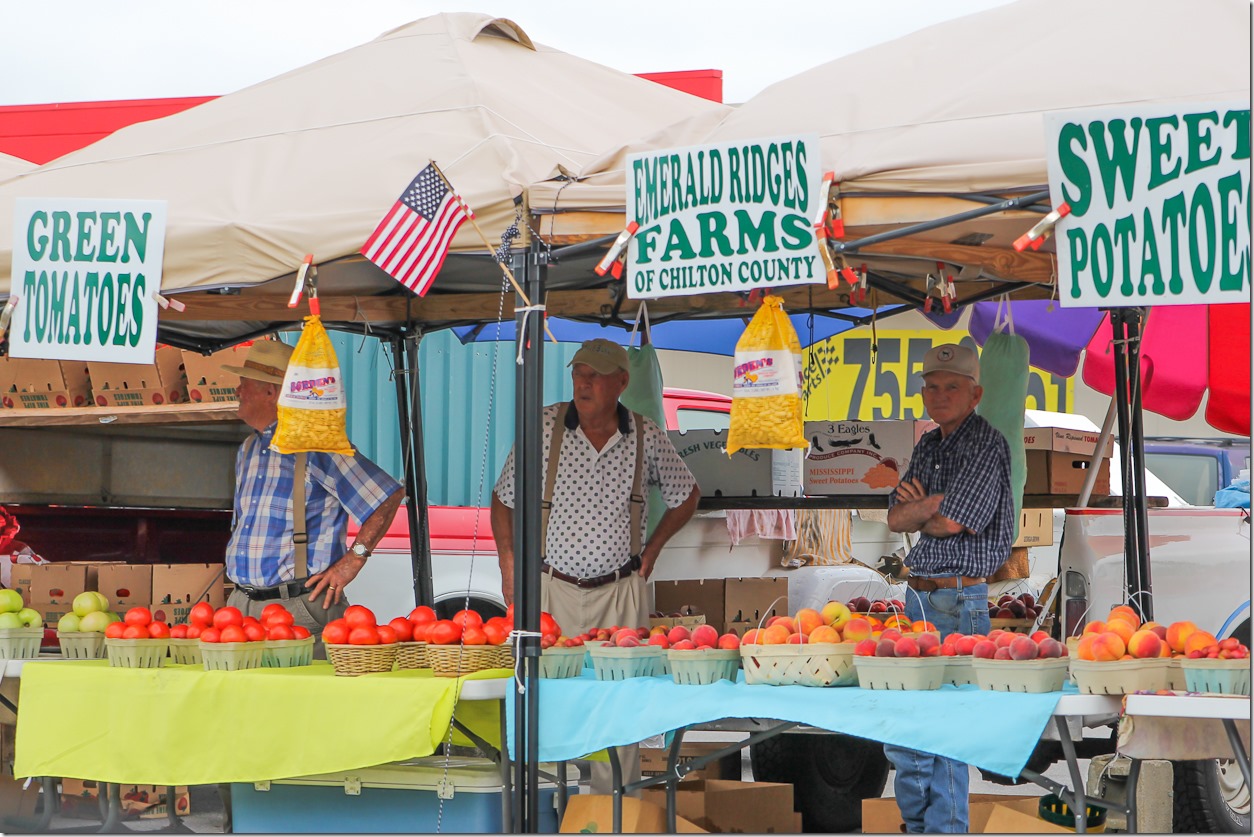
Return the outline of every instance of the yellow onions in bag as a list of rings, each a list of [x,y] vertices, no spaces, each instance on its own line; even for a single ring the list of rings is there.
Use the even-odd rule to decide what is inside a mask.
[[[767,295],[736,345],[731,414],[726,451],[730,455],[743,448],[791,449],[809,447],[804,435],[801,378],[801,348],[795,330],[783,309],[781,297]]]
[[[270,447],[282,454],[315,451],[355,455],[346,434],[346,396],[334,348],[318,316],[308,316],[301,336],[290,359],[278,401],[278,425]]]

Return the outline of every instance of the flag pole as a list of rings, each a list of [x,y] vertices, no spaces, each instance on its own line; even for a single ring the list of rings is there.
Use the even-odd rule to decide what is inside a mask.
[[[531,308],[532,304],[527,295],[516,279],[507,265],[502,261],[496,259],[494,251],[490,242],[478,224],[474,214],[461,198],[448,179],[432,159],[430,163],[433,169],[465,212],[468,218],[480,236],[486,248],[510,282],[526,307]],[[554,344],[558,342],[545,320],[544,328],[550,339]]]

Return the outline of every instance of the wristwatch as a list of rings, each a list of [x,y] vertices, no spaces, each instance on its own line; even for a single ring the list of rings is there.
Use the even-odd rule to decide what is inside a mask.
[[[372,551],[362,543],[359,542],[352,545],[350,551],[354,554],[363,559],[370,557]]]

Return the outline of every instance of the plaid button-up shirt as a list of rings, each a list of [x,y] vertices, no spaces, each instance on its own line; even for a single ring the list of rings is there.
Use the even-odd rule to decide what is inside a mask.
[[[269,449],[277,425],[272,424],[265,432],[253,432],[241,445],[237,455],[233,530],[225,553],[227,576],[236,583],[269,588],[294,578],[294,556],[292,510],[295,455],[281,454]],[[360,524],[401,486],[395,479],[364,457],[312,452],[307,454],[306,475],[306,509],[309,575],[324,570],[345,554],[348,514]]]
[[[911,462],[902,480],[918,479],[927,494],[945,494],[938,513],[973,531],[942,538],[922,534],[906,560],[912,574],[922,576],[961,575],[971,577],[990,577],[1009,557],[1015,526],[1013,499],[1011,494],[1009,447],[1003,434],[980,416],[972,414],[948,436],[943,437],[939,428],[924,434],[916,445]],[[896,505],[894,493],[890,498],[890,505]]]

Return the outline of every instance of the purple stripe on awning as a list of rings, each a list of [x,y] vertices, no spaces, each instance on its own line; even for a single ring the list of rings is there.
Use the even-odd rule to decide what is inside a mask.
[[[1010,303],[1014,332],[1025,338],[1029,345],[1029,365],[1066,377],[1071,377],[1076,373],[1080,356],[1107,313],[1097,308],[1063,308],[1054,300],[1030,300]],[[993,331],[997,316],[998,302],[981,302],[973,306],[967,327],[975,341],[982,346]]]

